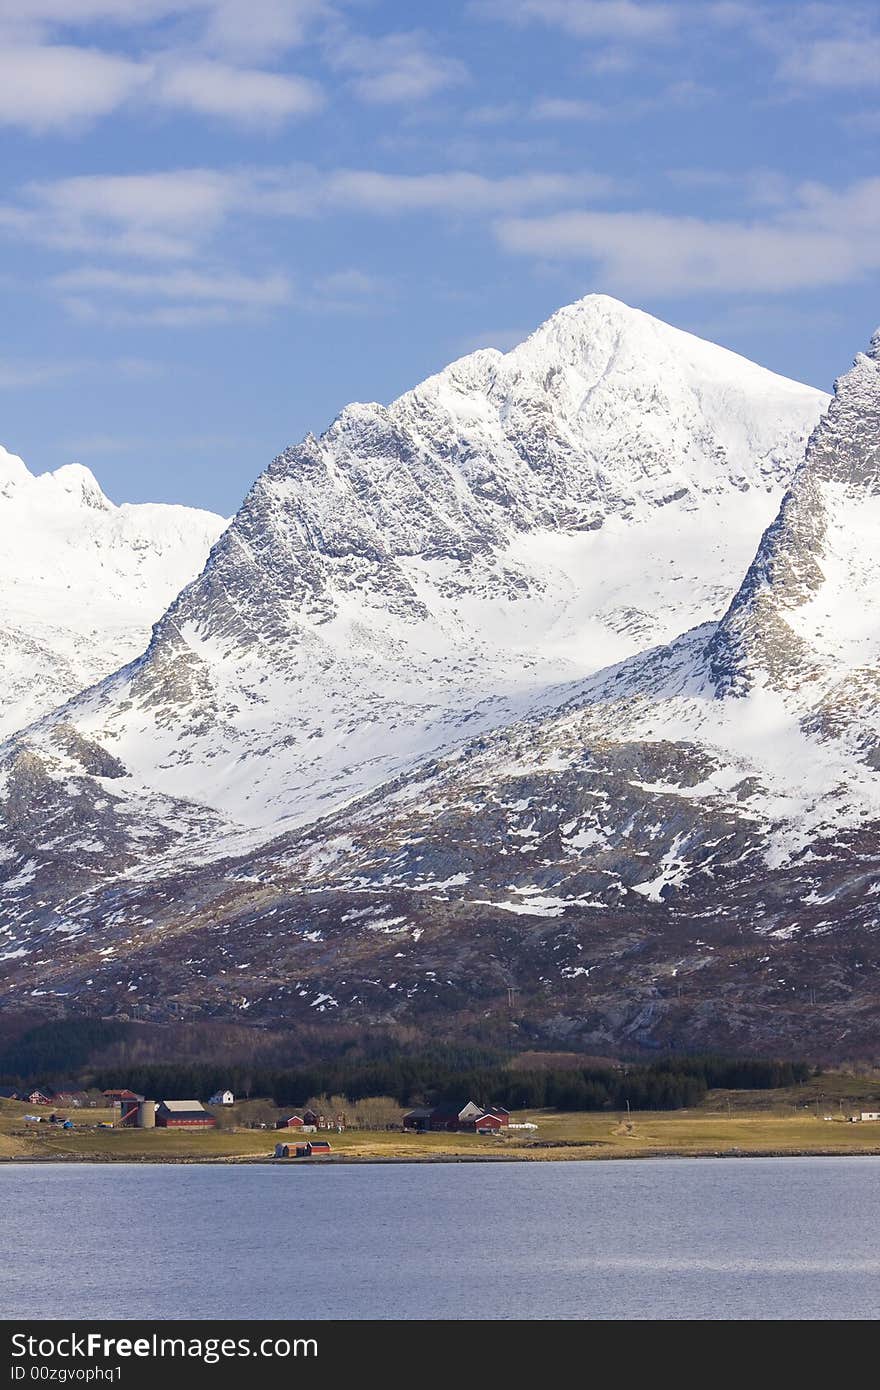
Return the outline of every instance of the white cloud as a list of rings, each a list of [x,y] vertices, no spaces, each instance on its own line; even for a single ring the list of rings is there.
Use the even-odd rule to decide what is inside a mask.
[[[436,210],[463,216],[505,211],[540,203],[566,202],[578,197],[605,196],[613,186],[611,180],[599,175],[534,172],[494,178],[466,171],[405,175],[363,170],[340,170],[318,179],[316,197],[319,206],[356,208],[365,211],[385,214]]]
[[[96,377],[102,380],[115,376],[131,380],[140,380],[161,375],[166,371],[164,364],[139,358],[122,358],[107,362],[77,356],[73,359],[58,359],[41,361],[16,359],[0,359],[0,389],[22,389],[47,385],[52,382],[81,376]]]
[[[825,88],[859,88],[880,85],[880,37],[864,34],[858,37],[840,37],[826,36],[804,45],[796,45],[781,61],[778,76],[796,85]]]
[[[192,110],[201,114],[234,120],[241,125],[276,125],[291,117],[311,113],[323,106],[323,94],[318,84],[298,76],[232,67],[219,62],[203,60],[195,62],[174,63],[157,75],[156,98],[160,104]]]
[[[368,274],[357,269],[348,269],[334,272],[320,278],[316,283],[316,289],[321,293],[334,298],[371,297],[385,290],[385,282],[377,277]]]
[[[534,101],[530,109],[530,113],[533,119],[550,121],[585,120],[599,119],[605,114],[601,105],[593,101],[582,99],[545,98]]]
[[[228,56],[255,58],[260,57],[275,58],[277,54],[301,43],[307,38],[314,23],[332,12],[325,0],[211,0],[204,41],[207,46]]]
[[[643,41],[666,37],[677,28],[680,16],[680,6],[666,3],[639,3],[635,0],[475,0],[471,8],[478,14],[519,25],[540,22],[576,37]]]
[[[83,28],[99,24],[116,26],[121,29],[144,29],[167,20],[179,22],[190,18],[201,23],[198,37],[203,46],[240,55],[246,51],[251,57],[258,52],[274,55],[304,41],[314,21],[331,12],[326,0],[0,0],[0,25],[6,31],[26,28],[33,32]]]
[[[230,170],[190,169],[131,175],[91,175],[26,185],[16,201],[0,205],[0,230],[61,249],[158,259],[193,259],[233,217],[309,217],[347,210],[382,215],[435,211],[463,218],[606,196],[615,185],[602,175],[533,172],[494,178],[464,170],[408,175],[356,169],[321,171],[307,165]]]
[[[328,47],[328,58],[332,66],[342,71],[353,73],[352,88],[364,101],[379,104],[389,104],[422,100],[448,87],[466,81],[467,71],[463,63],[435,52],[429,40],[421,32],[392,34],[376,38],[359,35],[337,36]]]
[[[78,369],[76,363],[59,361],[31,362],[18,360],[0,359],[0,390],[23,389],[42,385],[74,375]]]
[[[290,302],[294,290],[287,275],[250,276],[227,270],[206,271],[189,269],[146,273],[100,267],[83,267],[55,277],[51,285],[59,294],[68,313],[77,320],[113,326],[136,324],[176,328],[259,318],[267,311]]]
[[[768,218],[749,222],[671,215],[650,211],[565,211],[542,217],[504,219],[497,224],[498,239],[507,249],[541,258],[592,261],[604,286],[626,292],[669,294],[701,291],[773,293],[856,282],[870,271],[880,268],[880,241],[875,233],[880,212],[880,179],[868,179],[839,192],[821,184],[802,185],[791,205]]]
[[[223,223],[248,181],[243,176],[219,171],[194,169],[146,174],[81,176],[50,182],[36,182],[26,186],[18,203],[0,207],[0,227],[63,249],[83,250],[102,249],[121,254],[157,258],[187,257]]]
[[[133,272],[100,267],[84,267],[56,276],[52,282],[53,287],[66,293],[99,292],[141,298],[164,298],[224,303],[252,307],[275,306],[289,302],[293,291],[288,276],[278,273],[260,278],[227,271],[204,272],[187,269],[155,273]]]
[[[148,82],[151,72],[148,65],[94,50],[60,45],[0,45],[0,123],[17,126],[37,133],[89,122],[114,110]]]

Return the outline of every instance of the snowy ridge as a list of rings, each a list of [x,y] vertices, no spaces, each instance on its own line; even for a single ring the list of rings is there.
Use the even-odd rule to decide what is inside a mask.
[[[0,447],[0,735],[9,735],[140,653],[148,638],[151,627],[180,588],[200,570],[226,522],[215,514],[186,507],[159,504],[115,505],[106,498],[90,470],[74,463],[34,477],[20,458]]]

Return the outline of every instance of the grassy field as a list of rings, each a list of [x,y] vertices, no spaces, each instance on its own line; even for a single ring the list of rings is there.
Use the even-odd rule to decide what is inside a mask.
[[[849,1123],[844,1117],[853,1107],[833,1105],[805,1105],[800,1087],[797,1101],[787,1092],[713,1092],[699,1109],[670,1112],[638,1112],[633,1114],[532,1112],[528,1117],[538,1125],[537,1131],[512,1130],[502,1138],[467,1134],[411,1134],[398,1131],[350,1131],[328,1134],[333,1150],[334,1160],[435,1160],[512,1158],[538,1160],[623,1158],[656,1155],[777,1154],[816,1153],[849,1154],[880,1153],[880,1122]],[[152,1131],[95,1128],[100,1119],[112,1120],[113,1111],[80,1112],[73,1132],[45,1124],[25,1126],[23,1116],[30,1107],[0,1100],[0,1159],[91,1161],[256,1161],[270,1158],[277,1139],[297,1136],[270,1130]]]

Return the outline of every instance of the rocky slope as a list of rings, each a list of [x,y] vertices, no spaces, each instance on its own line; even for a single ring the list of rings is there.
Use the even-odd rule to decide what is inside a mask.
[[[212,513],[181,506],[143,504],[115,506],[105,497],[90,470],[73,464],[39,476],[32,475],[20,458],[0,450],[0,737],[13,733],[141,653],[148,640],[151,628],[177,593],[201,568],[226,522]]]

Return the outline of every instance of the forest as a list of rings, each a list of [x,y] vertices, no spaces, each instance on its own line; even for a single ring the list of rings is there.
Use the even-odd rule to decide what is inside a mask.
[[[377,1042],[378,1056],[343,1056],[292,1066],[194,1060],[95,1063],[95,1057],[120,1039],[124,1025],[110,1020],[77,1020],[34,1028],[0,1051],[0,1077],[9,1084],[70,1085],[99,1088],[128,1087],[151,1098],[205,1097],[227,1086],[240,1098],[265,1097],[284,1107],[302,1106],[309,1097],[325,1094],[344,1096],[353,1103],[368,1097],[388,1096],[404,1107],[456,1099],[472,1099],[479,1104],[501,1104],[512,1110],[550,1108],[562,1111],[632,1110],[671,1110],[696,1106],[711,1088],[768,1090],[805,1082],[814,1070],[805,1062],[698,1055],[681,1055],[615,1064],[525,1069],[512,1065],[511,1055],[475,1047],[441,1047],[405,1053]]]

